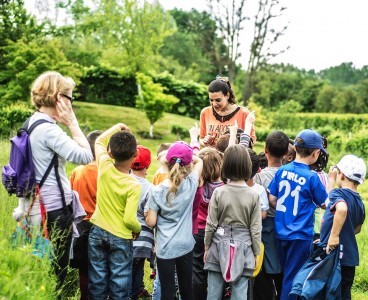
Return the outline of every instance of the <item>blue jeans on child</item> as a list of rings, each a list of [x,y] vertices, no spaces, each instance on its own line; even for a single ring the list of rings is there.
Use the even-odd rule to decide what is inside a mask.
[[[93,300],[94,299],[98,300],[107,298],[112,299],[128,299],[131,285],[131,281],[133,254],[132,240],[129,240],[117,237],[97,226],[93,226],[90,232],[88,253],[89,257],[89,299]]]
[[[222,299],[225,283],[221,272],[208,271],[208,284],[207,299],[209,300],[218,299]],[[236,282],[231,284],[232,288],[231,289],[231,299],[242,299],[247,300],[248,283],[249,277],[241,276]]]
[[[160,300],[161,298],[161,285],[160,283],[158,270],[156,270],[156,276],[154,280],[153,285],[152,300]]]

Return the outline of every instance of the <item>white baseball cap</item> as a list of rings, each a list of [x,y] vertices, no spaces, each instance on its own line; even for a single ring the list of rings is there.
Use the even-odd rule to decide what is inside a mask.
[[[362,184],[366,176],[366,165],[363,159],[358,157],[354,155],[346,155],[341,158],[341,159],[337,165],[336,165],[341,172],[348,178],[352,180],[356,181]]]

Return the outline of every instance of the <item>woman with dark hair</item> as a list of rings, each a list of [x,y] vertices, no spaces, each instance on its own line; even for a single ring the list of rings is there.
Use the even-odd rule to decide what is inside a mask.
[[[215,80],[210,83],[208,87],[210,106],[206,107],[201,111],[200,118],[200,140],[203,145],[208,146],[215,146],[218,138],[228,130],[230,125],[233,125],[236,120],[239,128],[244,130],[245,122],[247,116],[249,112],[249,110],[236,104],[235,96],[230,83],[227,77],[221,77],[217,76]],[[254,128],[251,130],[251,137],[254,143],[256,138]]]

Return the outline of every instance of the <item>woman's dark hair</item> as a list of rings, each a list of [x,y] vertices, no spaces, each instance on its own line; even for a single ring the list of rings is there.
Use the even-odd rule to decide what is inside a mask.
[[[232,104],[235,104],[236,102],[235,96],[230,83],[228,79],[223,77],[221,77],[217,79],[212,81],[209,85],[208,88],[208,92],[213,93],[222,91],[221,92],[225,95],[227,95],[229,92],[229,97],[228,102]]]
[[[241,145],[230,145],[225,151],[224,155],[222,168],[221,173],[221,177],[224,183],[227,183],[228,180],[238,181],[241,180],[247,181],[251,178],[252,170],[252,164],[247,148]]]

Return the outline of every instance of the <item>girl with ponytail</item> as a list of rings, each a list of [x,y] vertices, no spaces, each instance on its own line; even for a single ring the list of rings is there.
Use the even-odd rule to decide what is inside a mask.
[[[201,159],[193,155],[193,151],[191,147],[184,142],[176,142],[171,145],[166,155],[167,164],[169,172],[169,176],[159,185],[153,188],[149,197],[148,204],[149,209],[146,219],[148,226],[153,227],[157,226],[156,241],[156,251],[158,272],[162,283],[161,288],[161,299],[174,299],[175,295],[175,269],[177,273],[180,294],[182,300],[193,299],[192,280],[193,256],[193,249],[195,242],[192,233],[192,211],[194,198],[202,171],[203,163]]]

